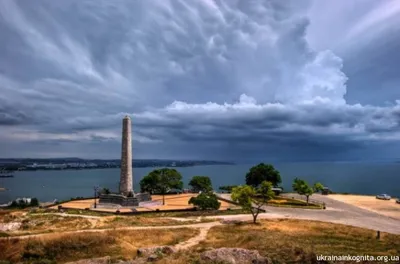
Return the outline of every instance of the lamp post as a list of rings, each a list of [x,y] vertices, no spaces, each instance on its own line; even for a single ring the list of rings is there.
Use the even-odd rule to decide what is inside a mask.
[[[98,186],[94,186],[94,208],[97,208],[97,202],[96,201],[97,197],[97,193],[99,189],[99,187]]]

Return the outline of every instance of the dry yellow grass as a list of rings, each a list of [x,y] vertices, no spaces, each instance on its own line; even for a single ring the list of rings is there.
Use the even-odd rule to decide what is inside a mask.
[[[333,194],[328,196],[330,198],[347,203],[357,206],[361,208],[365,209],[384,215],[398,219],[400,219],[400,204],[397,204],[393,198],[390,200],[381,200],[377,199],[373,196],[355,195],[347,195]]]
[[[88,219],[76,217],[64,217],[56,215],[30,215],[25,217],[23,221],[22,219],[22,224],[21,229],[25,231],[35,231],[39,232],[44,231],[59,231],[57,232],[72,230],[77,230],[90,228],[96,225]]]
[[[57,215],[47,214],[42,215],[38,214],[30,214],[19,212],[14,212],[7,214],[3,215],[0,222],[12,222],[21,223],[20,228],[16,230],[5,232],[9,235],[16,236],[23,234],[34,234],[48,232],[57,232],[77,230],[93,228],[98,226],[98,219],[89,219],[77,217],[65,217]]]
[[[14,222],[22,222],[21,227],[17,230],[14,231],[2,232],[11,236],[16,236],[30,234],[36,234],[52,232],[58,232],[79,230],[86,229],[97,229],[130,227],[135,226],[160,226],[181,225],[195,223],[199,223],[195,219],[186,221],[180,221],[173,219],[158,217],[153,217],[146,215],[142,216],[138,215],[132,216],[106,216],[94,218],[84,218],[72,216],[65,216],[50,214],[28,214],[9,218]],[[212,219],[202,219],[201,222],[207,222],[212,221]]]
[[[400,255],[400,236],[385,233],[381,233],[381,240],[375,238],[376,233],[370,230],[348,226],[314,221],[310,221],[286,219],[277,219],[275,220],[262,220],[259,225],[248,224],[242,225],[229,225],[214,227],[209,231],[206,241],[202,242],[189,252],[175,254],[158,262],[163,264],[172,263],[180,264],[187,263],[196,263],[199,259],[199,254],[208,248],[234,247],[258,250],[262,256],[267,256],[273,260],[273,263],[315,263],[315,254],[332,255],[389,255],[393,256]]]
[[[198,230],[185,228],[171,230],[151,230],[151,236],[148,230],[114,231],[110,231],[102,233],[84,233],[69,235],[65,235],[53,234],[44,238],[39,239],[21,240],[16,239],[12,240],[0,240],[0,260],[7,260],[13,262],[23,261],[29,259],[49,259],[54,260],[60,263],[82,259],[106,256],[121,257],[128,259],[134,258],[138,247],[147,247],[159,245],[172,245],[188,239],[198,234]]]
[[[69,208],[80,209],[84,210],[85,208],[89,208],[94,205],[94,199],[90,199],[88,200],[77,200],[64,203],[60,204],[61,205],[64,207]],[[50,207],[52,209],[57,209],[58,207],[58,205]],[[96,199],[97,203],[99,199]]]
[[[103,220],[99,226],[99,227],[112,228],[116,227],[139,226],[158,226],[179,225],[194,223],[198,223],[195,220],[191,221],[180,221],[172,219],[167,218],[151,217],[129,216],[115,216],[114,217],[110,217],[106,220]]]
[[[19,218],[27,214],[27,212],[22,210],[16,210],[18,209],[12,210],[1,210],[0,208],[0,222],[9,222]]]

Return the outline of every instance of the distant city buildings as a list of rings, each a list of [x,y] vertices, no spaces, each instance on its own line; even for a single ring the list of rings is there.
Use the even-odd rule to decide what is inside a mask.
[[[121,163],[120,160],[98,160],[70,159],[59,159],[14,159],[12,160],[0,159],[0,171],[6,171],[10,172],[20,170],[65,170],[69,169],[73,170],[88,169],[96,169],[119,168]],[[179,160],[153,160],[149,159],[145,160],[136,159],[132,161],[132,167],[142,168],[147,167],[185,167],[201,165],[231,165],[234,164],[229,162],[209,161]]]
[[[84,168],[113,167],[117,167],[117,164],[113,162],[107,162],[102,164],[98,164],[91,162],[84,162],[76,163],[78,162],[74,162],[70,163],[49,163],[41,164],[35,163],[27,165],[25,165],[26,170],[33,169],[77,169]]]

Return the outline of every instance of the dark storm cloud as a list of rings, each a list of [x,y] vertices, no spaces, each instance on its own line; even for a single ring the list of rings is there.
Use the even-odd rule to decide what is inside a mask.
[[[324,46],[326,36],[314,24],[322,21],[317,12],[309,12],[317,3],[313,1],[268,1],[258,0],[218,1],[209,0],[139,1],[74,0],[68,1],[22,1],[2,0],[0,4],[0,79],[0,141],[0,156],[46,156],[118,157],[121,120],[126,114],[131,116],[136,157],[159,158],[174,157],[227,159],[294,158],[298,157],[321,158],[348,157],[363,154],[368,155],[388,142],[396,143],[399,137],[400,106],[392,100],[390,105],[374,104],[364,105],[355,100],[346,101],[352,78],[356,75],[357,60],[351,62],[350,76],[343,71],[347,62],[327,48],[313,48]],[[386,17],[387,7],[382,4],[372,6],[382,11],[382,15],[365,11],[354,28],[349,28],[346,40],[365,32],[365,26]],[[380,67],[385,68],[385,53],[380,53]]]
[[[13,111],[13,109],[8,109],[0,108],[0,126],[3,125],[17,125],[25,123],[28,119],[26,115],[24,113],[18,112]]]
[[[7,102],[7,100],[0,98],[0,126],[9,126],[26,124],[30,124],[34,122],[34,115],[28,113],[20,109],[15,105],[13,105]]]

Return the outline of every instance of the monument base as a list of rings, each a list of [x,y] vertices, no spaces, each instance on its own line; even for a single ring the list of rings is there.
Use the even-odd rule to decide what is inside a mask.
[[[151,195],[148,193],[138,193],[133,195],[133,197],[128,197],[121,194],[101,194],[99,198],[99,205],[114,205],[117,207],[118,205],[122,207],[132,207],[139,206],[139,203],[142,202],[147,201],[151,201]]]

